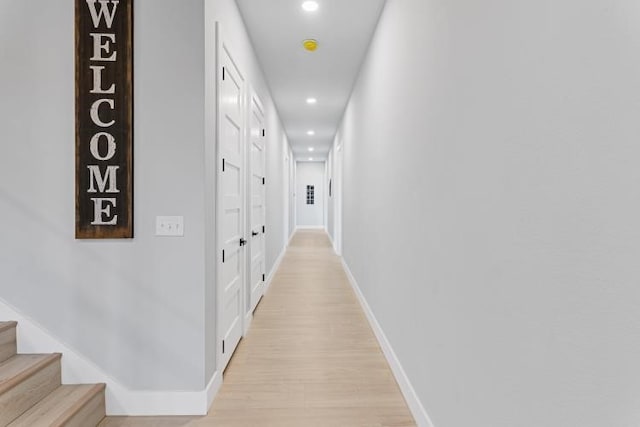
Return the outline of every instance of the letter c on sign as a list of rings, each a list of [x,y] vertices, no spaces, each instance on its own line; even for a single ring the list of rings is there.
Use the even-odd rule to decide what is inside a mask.
[[[93,122],[98,126],[103,127],[107,127],[111,126],[115,123],[115,119],[108,123],[102,122],[99,116],[99,109],[101,104],[106,103],[110,106],[112,110],[115,108],[115,103],[113,99],[97,99],[92,105],[90,111],[90,115]]]

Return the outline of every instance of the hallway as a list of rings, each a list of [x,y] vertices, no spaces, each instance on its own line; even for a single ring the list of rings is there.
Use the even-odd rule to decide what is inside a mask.
[[[489,1],[359,0],[0,0],[0,216],[0,325],[0,355],[54,354],[49,384],[105,384],[103,426],[168,427],[227,425],[415,425],[423,427],[640,427],[640,119],[640,0]]]
[[[295,234],[269,289],[257,308],[249,332],[239,346],[224,375],[224,383],[207,417],[191,420],[183,418],[143,419],[112,417],[102,425],[111,427],[140,426],[408,426],[415,425],[390,369],[381,351],[338,258],[333,252],[325,231],[305,230]]]

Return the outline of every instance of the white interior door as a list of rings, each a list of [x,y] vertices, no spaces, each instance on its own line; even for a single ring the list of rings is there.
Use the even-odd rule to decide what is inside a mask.
[[[296,215],[296,179],[295,181],[296,173],[296,162],[291,154],[290,162],[289,167],[289,180],[290,202],[289,208],[290,212],[289,237],[293,234],[295,230],[297,222]]]
[[[252,313],[264,293],[265,285],[265,149],[266,131],[264,125],[264,114],[262,105],[256,94],[252,93],[251,97],[250,118],[250,196],[250,228],[251,232],[250,245],[250,310]]]
[[[297,227],[302,228],[324,228],[324,212],[325,214],[324,202],[325,162],[310,162],[298,161],[296,165],[296,180],[297,192],[296,202],[297,206],[296,213]]]
[[[334,250],[338,255],[342,255],[342,216],[343,172],[343,152],[342,145],[338,145],[336,151],[334,170],[334,182],[333,186],[334,208]]]
[[[289,238],[290,212],[289,206],[290,206],[289,173],[289,151],[288,140],[283,136],[283,150],[285,154],[283,166],[283,191],[285,195],[283,199],[283,210],[284,214],[283,219],[283,240],[287,245]]]
[[[244,179],[243,102],[244,80],[225,44],[221,44],[219,49],[218,122],[218,158],[219,162],[218,185],[218,246],[220,250],[218,269],[218,325],[219,337],[222,337],[221,348],[221,371],[226,367],[242,335],[243,329],[243,293],[245,277],[245,222],[244,212],[245,194]]]

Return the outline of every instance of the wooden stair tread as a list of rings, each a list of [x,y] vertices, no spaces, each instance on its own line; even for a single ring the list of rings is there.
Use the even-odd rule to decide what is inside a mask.
[[[11,357],[0,364],[0,395],[28,378],[41,369],[61,359],[61,354],[55,353],[53,354],[19,354]]]
[[[105,390],[105,384],[84,384],[82,385],[63,385],[59,387],[11,423],[10,422],[9,427],[48,427],[63,426],[87,404],[93,398]]]
[[[17,322],[13,321],[1,321],[0,324],[0,333],[4,332],[5,331],[16,327],[17,326]]]
[[[17,321],[0,321],[0,427],[82,427],[97,426],[105,418],[105,384],[61,385],[61,354],[16,354],[17,348],[16,337]]]

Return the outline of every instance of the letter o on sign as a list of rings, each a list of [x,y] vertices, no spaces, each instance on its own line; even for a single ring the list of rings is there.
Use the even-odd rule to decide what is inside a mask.
[[[94,135],[91,139],[90,144],[90,151],[92,155],[95,159],[103,161],[111,159],[115,154],[116,150],[115,138],[111,134],[104,132],[99,132]],[[106,137],[107,145],[107,152],[105,156],[100,155],[99,147],[100,139],[102,136]]]

